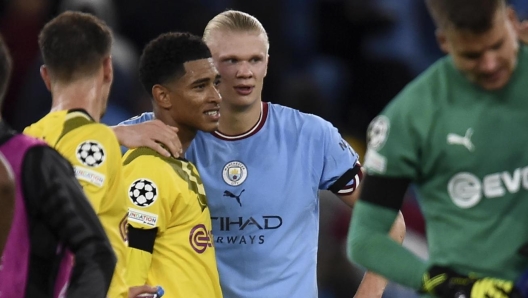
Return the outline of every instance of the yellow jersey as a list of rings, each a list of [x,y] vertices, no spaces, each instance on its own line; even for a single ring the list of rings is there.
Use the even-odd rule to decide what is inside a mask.
[[[211,221],[204,188],[200,177],[194,165],[183,159],[167,158],[148,148],[137,148],[127,152],[123,158],[125,182],[127,186],[129,211],[128,219],[129,229],[129,248],[127,278],[129,284],[140,284],[161,285],[165,291],[164,298],[222,297],[213,244]]]
[[[108,294],[109,298],[119,297],[128,298],[128,286],[125,279],[126,263],[126,237],[127,197],[123,179],[120,146],[114,133],[108,126],[96,122],[83,110],[64,110],[50,113],[37,122],[29,126],[24,130],[24,134],[38,138],[44,141],[63,155],[73,165],[76,177],[82,186],[91,204],[99,218],[111,243],[117,258],[116,266]]]

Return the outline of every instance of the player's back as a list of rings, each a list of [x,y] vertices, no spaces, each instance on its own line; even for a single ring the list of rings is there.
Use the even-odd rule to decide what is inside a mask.
[[[74,166],[75,174],[102,224],[116,254],[118,260],[108,295],[112,297],[128,297],[128,287],[125,281],[126,248],[125,235],[127,209],[126,204],[126,190],[123,183],[120,148],[117,139],[111,129],[105,125],[96,122],[83,110],[65,110],[50,113],[24,130],[24,134],[32,136],[43,140],[56,149]]]
[[[215,298],[222,297],[215,257],[215,249],[212,242],[210,214],[202,181],[194,165],[186,160],[163,157],[149,148],[139,148],[128,151],[123,158],[125,184],[128,190],[129,222],[130,226],[135,229],[155,231],[155,238],[141,239],[141,245],[133,245],[132,234],[129,251],[129,283],[143,283],[161,285],[165,290],[165,298],[186,297],[208,297]]]

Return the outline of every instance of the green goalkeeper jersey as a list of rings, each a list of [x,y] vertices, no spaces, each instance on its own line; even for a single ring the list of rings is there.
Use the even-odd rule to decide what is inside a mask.
[[[513,280],[528,267],[528,259],[517,252],[528,240],[528,47],[520,46],[517,67],[508,85],[497,91],[487,91],[468,81],[455,67],[450,57],[443,58],[410,84],[373,120],[369,129],[369,147],[366,157],[365,167],[370,175],[378,175],[388,177],[404,177],[412,180],[418,191],[420,203],[426,221],[427,235],[431,263],[448,266],[464,274],[474,273],[478,276],[491,276]]]

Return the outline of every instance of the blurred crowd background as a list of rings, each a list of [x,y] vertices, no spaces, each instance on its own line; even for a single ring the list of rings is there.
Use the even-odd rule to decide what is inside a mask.
[[[51,97],[40,78],[39,69],[42,63],[38,47],[38,34],[44,23],[63,10],[78,10],[91,13],[103,19],[113,30],[115,41],[113,48],[114,80],[107,113],[102,121],[111,126],[136,114],[151,110],[150,100],[140,86],[137,76],[137,62],[143,46],[161,33],[172,31],[185,31],[201,35],[206,24],[214,15],[228,8],[241,10],[257,17],[267,30],[270,42],[270,61],[262,100],[277,103],[321,116],[334,124],[363,158],[365,148],[365,135],[368,124],[395,95],[410,81],[442,55],[436,44],[433,24],[426,10],[424,0],[255,0],[247,1],[225,0],[0,0],[0,31],[11,51],[14,61],[14,71],[2,111],[3,118],[16,129],[21,130],[49,112]],[[344,248],[351,210],[339,201],[324,191],[321,195],[321,228],[319,260],[319,281],[321,298],[351,297],[364,272],[347,261]],[[424,239],[425,230],[414,192],[410,188],[402,211],[405,217],[408,231],[404,244],[420,256],[427,259],[427,251]],[[510,0],[522,20],[528,18],[528,0]],[[386,298],[409,297],[410,293],[391,284],[385,295]]]

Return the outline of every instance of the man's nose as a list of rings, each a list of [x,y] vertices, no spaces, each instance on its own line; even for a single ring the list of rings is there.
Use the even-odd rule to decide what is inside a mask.
[[[245,78],[252,77],[252,72],[250,64],[246,61],[241,61],[238,67],[237,73],[237,77],[243,77]]]
[[[497,70],[499,64],[498,59],[498,57],[496,53],[489,51],[491,52],[488,52],[484,53],[479,62],[479,70],[485,73],[491,73]]]

